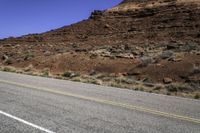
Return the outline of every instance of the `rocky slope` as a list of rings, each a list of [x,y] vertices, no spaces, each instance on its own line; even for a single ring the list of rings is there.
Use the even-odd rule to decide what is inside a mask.
[[[134,81],[140,82],[169,84],[171,83],[182,84],[187,84],[187,86],[175,88],[176,95],[180,88],[183,93],[187,93],[199,91],[200,77],[200,0],[125,0],[118,5],[110,9],[103,11],[94,11],[88,19],[81,22],[54,30],[41,34],[33,34],[15,38],[9,38],[0,40],[0,62],[1,66],[13,66],[17,68],[25,68],[30,67],[36,71],[41,71],[48,70],[52,74],[63,74],[64,72],[73,71],[77,73],[89,75],[96,75],[101,74],[105,77],[117,78],[122,77],[129,81],[131,86]],[[104,80],[100,78],[103,82],[111,79]]]

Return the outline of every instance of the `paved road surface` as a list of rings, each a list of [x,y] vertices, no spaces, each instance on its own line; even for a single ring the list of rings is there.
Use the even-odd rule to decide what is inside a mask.
[[[30,76],[10,73],[0,72],[0,133],[70,133],[200,133],[200,101],[188,99],[147,93],[115,88],[93,85],[61,80]]]

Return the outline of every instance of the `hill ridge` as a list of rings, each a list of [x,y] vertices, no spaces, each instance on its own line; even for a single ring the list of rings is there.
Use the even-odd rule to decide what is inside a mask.
[[[88,19],[69,26],[65,26],[57,29],[40,34],[33,34],[15,38],[9,38],[0,40],[0,64],[3,66],[13,66],[17,68],[25,68],[29,70],[30,65],[32,70],[42,72],[47,69],[53,74],[58,75],[68,71],[89,75],[92,73],[96,76],[99,74],[113,75],[111,81],[116,79],[121,76],[130,80],[132,85],[133,80],[146,81],[156,83],[166,83],[171,82],[184,84],[191,83],[198,88],[200,81],[199,67],[200,57],[200,7],[199,0],[143,0],[142,2],[138,0],[125,0],[113,8],[102,11],[94,11]],[[104,82],[104,79],[97,79]]]

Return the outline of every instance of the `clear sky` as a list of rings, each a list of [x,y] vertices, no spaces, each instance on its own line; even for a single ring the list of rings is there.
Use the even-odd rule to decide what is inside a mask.
[[[39,33],[47,31],[53,29],[57,28],[77,22],[84,19],[87,19],[92,11],[96,9],[99,10],[103,10],[107,8],[111,7],[121,2],[123,0],[0,0],[0,38],[3,38],[11,36],[19,36],[31,33]]]

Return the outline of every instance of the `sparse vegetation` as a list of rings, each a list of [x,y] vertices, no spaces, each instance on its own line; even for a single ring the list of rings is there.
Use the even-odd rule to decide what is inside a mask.
[[[141,85],[137,85],[133,88],[135,88],[135,90],[144,91],[146,90],[146,87],[140,84]]]
[[[42,76],[48,77],[50,74],[50,69],[48,68],[46,68],[42,70]]]
[[[25,72],[29,72],[33,70],[33,65],[32,64],[24,68],[24,70]]]
[[[12,60],[9,58],[5,60],[4,63],[8,65],[11,65],[12,64]]]
[[[50,75],[50,71],[48,67],[44,69],[40,72],[35,72],[35,71],[32,65],[30,65],[25,69],[17,69],[13,67],[8,66],[0,67],[0,70],[10,72],[14,72],[26,74],[31,75],[35,75],[48,77],[52,77],[60,79],[67,79],[78,82],[88,83],[100,85],[104,85],[121,88],[127,88],[139,91],[145,91],[151,93],[163,93],[167,95],[177,94],[177,92],[188,92],[186,93],[189,97],[192,93],[193,92],[189,90],[192,90],[189,85],[183,84],[174,83],[166,86],[167,87],[163,87],[158,85],[152,86],[150,87],[145,85],[145,83],[135,82],[133,80],[129,79],[126,77],[117,77],[113,76],[109,77],[110,76],[105,74],[91,75],[83,75],[79,74],[71,77],[71,74],[74,72],[69,71],[65,73],[67,77],[65,77],[62,75]],[[193,98],[198,99],[200,99],[200,95],[199,93],[195,93]],[[105,78],[109,79],[111,80],[102,80]],[[164,93],[165,91],[162,90],[166,89],[167,91],[168,92]],[[96,78],[100,76],[102,78]]]
[[[2,57],[2,59],[5,65],[6,64],[7,65],[11,65],[12,63],[12,62],[11,58],[4,54]]]
[[[192,72],[192,74],[196,74],[200,73],[200,64],[194,64],[192,70],[191,74]]]
[[[167,92],[166,95],[171,95],[171,93],[169,92]]]
[[[173,56],[174,52],[169,50],[167,51],[165,51],[159,56],[163,59],[168,59]]]
[[[62,76],[66,78],[71,78],[75,77],[80,76],[80,74],[72,71],[67,71],[65,72],[64,72]]]
[[[200,39],[199,26],[200,22],[199,15],[199,4],[189,4],[185,1],[177,2],[173,2],[170,0],[155,2],[155,5],[151,5],[151,9],[146,9],[145,2],[150,2],[146,0],[141,3],[138,0],[137,5],[138,9],[135,8],[135,4],[127,3],[126,2],[105,11],[96,11],[92,13],[90,19],[74,25],[66,26],[40,34],[31,34],[20,37],[10,38],[0,40],[0,58],[1,70],[6,71],[50,77],[55,77],[60,79],[64,79],[95,84],[99,84],[117,87],[157,93],[163,93],[169,95],[176,95],[197,98],[199,97],[194,95],[200,87]],[[179,19],[175,19],[174,16],[178,18],[184,18],[184,22]],[[192,13],[192,17],[187,18],[189,13]],[[51,69],[45,67],[50,67]]]
[[[83,81],[86,83],[90,83],[100,85],[103,83],[99,80],[94,78],[90,78],[86,80]]]
[[[196,99],[200,99],[200,93],[196,93],[194,97]]]
[[[134,81],[125,77],[118,77],[120,78],[116,78],[115,81],[120,84],[133,84],[134,82]]]
[[[64,72],[62,76],[65,77],[69,78],[69,76],[70,78],[72,74],[71,70],[70,72],[68,71],[66,72]]]
[[[166,87],[169,92],[176,92],[180,91],[181,92],[190,90],[191,91],[192,90],[191,86],[187,85],[187,84],[173,83],[167,86]]]
[[[111,81],[110,86],[119,88],[123,88],[124,86],[122,84],[114,82],[112,82]]]
[[[29,52],[26,53],[24,57],[24,60],[28,60],[32,58],[34,58],[34,54],[33,53],[29,51]]]
[[[9,66],[4,66],[0,69],[3,71],[8,72],[16,72],[16,68]]]
[[[73,78],[70,80],[77,82],[82,82],[82,81],[81,77],[77,77],[79,76]]]

